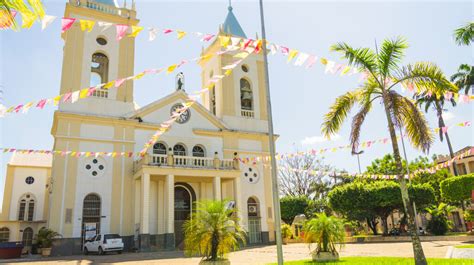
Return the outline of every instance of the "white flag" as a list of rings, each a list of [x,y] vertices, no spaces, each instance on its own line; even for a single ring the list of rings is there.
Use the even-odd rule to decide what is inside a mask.
[[[71,98],[71,103],[76,103],[74,102],[78,101],[80,92],[80,90],[76,90],[78,91],[73,92]]]
[[[106,30],[114,24],[107,22],[99,21],[98,24],[100,28],[101,26],[101,30],[102,32]]]
[[[300,53],[299,57],[296,60],[294,64],[296,66],[301,66],[305,63],[309,56],[309,54],[304,53]]]
[[[149,41],[154,41],[152,40],[156,39],[157,33],[158,33],[158,29],[150,27],[149,30]]]
[[[42,30],[43,30],[53,22],[56,18],[55,16],[45,15],[41,21],[42,26]]]

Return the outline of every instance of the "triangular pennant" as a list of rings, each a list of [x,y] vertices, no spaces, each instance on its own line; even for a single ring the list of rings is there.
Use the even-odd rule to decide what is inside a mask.
[[[62,18],[61,24],[62,26],[62,33],[63,33],[70,29],[76,20],[75,18]]]
[[[80,21],[79,19],[80,25],[80,27],[82,31],[84,31],[91,32],[95,24],[95,21],[89,20],[85,20],[81,19]]]
[[[46,15],[42,18],[41,22],[42,26],[42,30],[44,30],[57,18],[54,16]]]

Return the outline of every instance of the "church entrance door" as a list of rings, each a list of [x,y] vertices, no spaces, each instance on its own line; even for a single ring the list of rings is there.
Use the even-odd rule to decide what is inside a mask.
[[[182,249],[184,248],[184,234],[183,225],[185,221],[189,219],[193,209],[193,203],[195,200],[195,194],[191,186],[183,184],[175,184],[174,216],[175,220],[174,221],[175,243],[175,247]]]

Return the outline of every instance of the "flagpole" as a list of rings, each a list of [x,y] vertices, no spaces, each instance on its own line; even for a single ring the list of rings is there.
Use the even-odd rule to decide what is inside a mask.
[[[260,12],[261,26],[263,54],[264,60],[265,80],[268,121],[269,144],[270,152],[272,185],[273,205],[274,209],[275,233],[277,250],[278,264],[283,265],[282,237],[281,234],[281,217],[279,195],[279,189],[277,173],[277,169],[275,155],[275,146],[273,126],[272,113],[270,91],[270,87],[268,65],[265,28],[263,6],[263,0],[259,0],[260,8]]]

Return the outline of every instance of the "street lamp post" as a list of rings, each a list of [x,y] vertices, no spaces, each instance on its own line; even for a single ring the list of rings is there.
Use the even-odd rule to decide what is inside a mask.
[[[360,160],[359,156],[365,152],[362,150],[358,152],[352,151],[352,155],[356,155],[357,156],[358,164],[359,174],[361,174],[361,169]]]
[[[266,96],[268,119],[268,123],[269,143],[271,168],[272,186],[272,191],[274,211],[274,215],[275,227],[278,264],[283,265],[282,237],[281,234],[281,217],[279,195],[279,189],[277,173],[275,154],[275,147],[273,127],[272,112],[270,96],[270,87],[268,65],[265,26],[264,19],[263,4],[263,0],[259,0],[260,8],[261,31],[262,37],[262,43],[264,62],[265,78]]]

